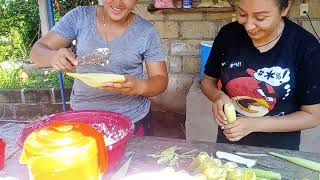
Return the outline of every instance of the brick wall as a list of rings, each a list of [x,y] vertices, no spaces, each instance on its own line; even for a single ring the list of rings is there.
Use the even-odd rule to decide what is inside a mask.
[[[49,88],[33,89],[24,88],[22,89],[0,89],[0,120],[12,120],[29,121],[37,118],[42,116],[49,115],[55,113],[62,112],[62,108],[61,97],[60,89],[53,88]],[[167,90],[163,93],[155,97],[150,98],[151,100],[151,107],[152,111],[164,112],[171,113],[176,113],[184,115],[185,111],[186,97],[192,83],[193,75],[170,74],[170,81]],[[65,98],[67,102],[67,111],[70,107],[69,102],[71,91],[71,89],[65,88]]]
[[[142,16],[144,18],[149,20],[154,23],[162,39],[162,44],[167,54],[167,63],[170,73],[189,74],[197,74],[200,70],[200,60],[198,48],[201,40],[213,40],[222,26],[230,22],[231,22],[233,12],[199,12],[159,11],[151,15],[147,10],[150,0],[139,0],[139,3],[136,8],[135,12]],[[308,19],[299,17],[300,0],[295,0],[294,4],[290,11],[289,18],[306,29],[313,34],[314,34]],[[305,0],[309,5],[309,14],[312,20],[314,26],[318,34],[320,34],[320,0]]]
[[[22,89],[0,89],[0,120],[21,120],[26,121],[31,120],[38,117],[55,113],[62,112],[61,94],[59,89],[52,88],[34,89],[29,89],[26,88]],[[71,89],[65,89],[65,93],[66,99],[68,102]],[[69,109],[69,102],[67,105],[67,109]]]

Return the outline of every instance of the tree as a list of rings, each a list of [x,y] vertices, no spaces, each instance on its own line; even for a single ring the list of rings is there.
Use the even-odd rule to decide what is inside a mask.
[[[38,5],[37,0],[0,0],[0,62],[7,60],[27,59],[30,49],[35,41],[40,37],[40,22]],[[77,6],[84,5],[94,5],[98,4],[98,0],[54,0],[54,5],[55,19],[58,20],[67,12]]]
[[[0,24],[0,62],[5,60],[9,60],[22,59],[26,58],[32,42],[36,39],[39,32],[40,23],[39,16],[38,6],[36,0],[0,0],[0,15],[1,19]]]

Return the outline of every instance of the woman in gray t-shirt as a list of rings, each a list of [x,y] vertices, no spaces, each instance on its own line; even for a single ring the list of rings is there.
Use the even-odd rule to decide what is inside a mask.
[[[135,124],[145,128],[150,125],[150,102],[148,97],[155,96],[165,91],[168,83],[168,78],[165,57],[161,47],[159,35],[152,24],[142,18],[138,15],[131,12],[137,3],[137,0],[105,0],[103,6],[83,6],[75,8],[69,12],[43,37],[36,42],[31,51],[30,57],[34,63],[40,67],[45,67],[50,66],[56,70],[69,71],[75,68],[77,72],[82,73],[89,72],[123,74],[126,78],[126,82],[122,83],[108,83],[105,87],[99,88],[90,87],[78,80],[75,80],[70,101],[72,110],[106,110],[121,113],[129,117]],[[77,51],[76,52],[77,56],[81,56],[96,49],[106,47],[111,50],[111,55],[108,66],[81,66],[77,67],[77,62],[74,54],[67,48],[73,40],[76,40]],[[149,78],[144,79],[143,63],[145,63],[146,71]]]

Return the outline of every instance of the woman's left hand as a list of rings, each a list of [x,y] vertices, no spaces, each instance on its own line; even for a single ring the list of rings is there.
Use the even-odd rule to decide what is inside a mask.
[[[107,83],[103,88],[103,89],[111,91],[115,91],[119,92],[123,95],[139,95],[143,94],[144,87],[144,83],[142,79],[138,79],[134,77],[130,76],[125,76],[125,82],[121,83]]]
[[[256,123],[260,121],[256,118],[246,117],[241,117],[232,123],[224,126],[224,133],[226,137],[229,141],[238,141],[249,134],[256,131],[255,126]]]

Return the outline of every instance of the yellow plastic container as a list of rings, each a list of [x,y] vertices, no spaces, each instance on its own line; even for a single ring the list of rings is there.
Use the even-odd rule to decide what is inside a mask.
[[[97,140],[94,136],[86,135],[78,130],[84,128],[76,128],[75,124],[61,125],[57,126],[52,126],[43,128],[32,133],[28,136],[24,143],[24,148],[19,163],[28,165],[30,178],[36,180],[69,180],[73,179],[80,180],[96,180],[100,179],[100,176],[106,167],[99,167],[99,161],[98,157],[99,147]]]

